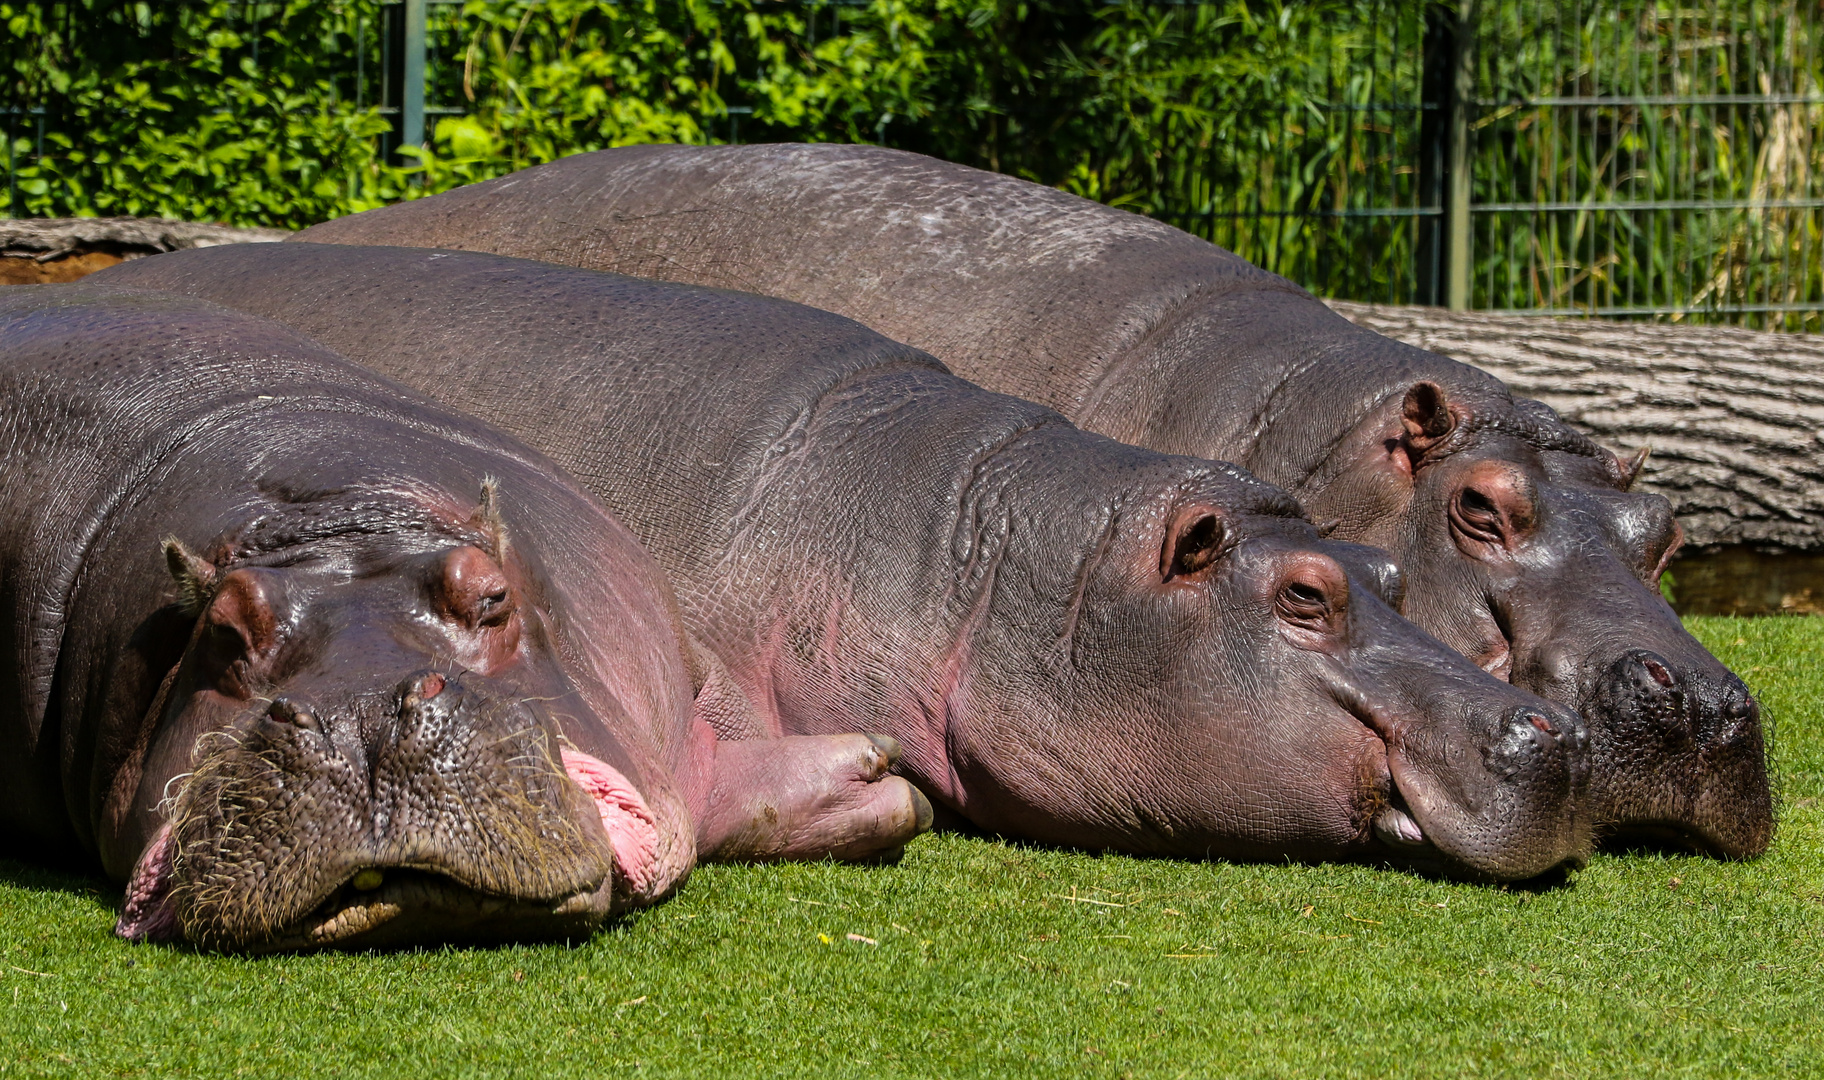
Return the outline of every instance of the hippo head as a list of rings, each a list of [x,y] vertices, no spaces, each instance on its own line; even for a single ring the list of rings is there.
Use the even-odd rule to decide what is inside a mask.
[[[202,947],[253,951],[582,935],[609,914],[626,877],[596,797],[613,768],[563,745],[551,704],[572,715],[585,707],[558,667],[520,559],[508,555],[498,528],[471,537],[356,533],[262,554],[239,550],[211,562],[168,540],[166,560],[196,620],[188,647],[162,691],[135,803],[158,810],[140,829],[147,842],[131,878],[118,933],[133,939],[184,939]]]
[[[1068,541],[1043,529],[1015,530],[1009,544],[1030,549],[1000,559],[994,602],[1028,609],[982,619],[971,646],[981,666],[968,682],[975,716],[1020,713],[985,727],[949,732],[959,779],[973,791],[1018,790],[1018,799],[979,798],[965,810],[979,823],[1060,843],[1193,857],[1363,859],[1421,864],[1452,876],[1519,880],[1586,857],[1591,837],[1584,801],[1587,736],[1576,714],[1489,676],[1397,615],[1380,594],[1397,595],[1400,575],[1384,553],[1322,539],[1289,497],[1226,465],[1154,458],[1174,463],[1165,476],[1128,488],[1112,505],[1091,502],[1069,528],[1083,561],[1043,585],[1023,570]],[[1063,615],[1062,626],[1038,616],[1040,596]]]
[[[1408,578],[1405,615],[1494,674],[1581,712],[1591,727],[1591,800],[1599,835],[1613,842],[1665,841],[1727,857],[1750,857],[1766,849],[1773,826],[1759,709],[1743,683],[1692,638],[1660,593],[1658,582],[1683,536],[1662,496],[1631,491],[1646,455],[1625,463],[1565,426],[1549,408],[1536,402],[1468,393],[1452,398],[1436,383],[1419,381],[1356,432],[1349,468],[1322,500],[1352,523],[1346,535],[1394,552]]]

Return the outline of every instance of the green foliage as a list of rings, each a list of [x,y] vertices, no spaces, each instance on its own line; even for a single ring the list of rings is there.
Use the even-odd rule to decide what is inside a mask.
[[[1824,308],[1824,103],[1824,7],[1799,0],[1721,0],[1694,6],[1659,0],[1618,0],[1613,4],[1532,8],[1496,4],[1480,31],[1478,98],[1505,103],[1477,117],[1476,202],[1558,206],[1553,210],[1478,214],[1475,276],[1477,306],[1524,308],[1692,307],[1779,304]],[[1792,330],[1824,328],[1821,311],[1776,311],[1725,320]],[[1625,100],[1556,108],[1524,107],[1520,100],[1570,95]],[[1653,209],[1611,207],[1626,202],[1653,204]],[[1760,94],[1780,95],[1777,102],[1755,103]]]
[[[44,156],[38,157],[31,117],[15,125],[17,216],[146,213],[294,226],[595,148],[641,142],[700,142],[743,139],[875,141],[999,170],[1155,214],[1207,214],[1216,191],[1255,179],[1246,164],[1204,169],[1212,145],[1270,151],[1276,130],[1258,121],[1323,100],[1360,43],[1348,37],[1377,0],[1237,0],[1170,8],[1132,0],[868,0],[864,3],[679,0],[480,0],[432,7],[430,97],[437,114],[423,161],[388,164],[381,152],[388,121],[378,110],[379,5],[373,1],[149,4],[104,0],[37,2],[0,2],[0,43],[8,60],[0,103],[45,109]],[[1293,169],[1321,188],[1327,146]]]
[[[0,101],[17,109],[41,108],[42,117],[16,116],[9,158],[19,203],[10,208],[16,216],[157,215],[248,224],[291,224],[381,204],[399,197],[402,177],[378,163],[378,136],[388,125],[376,112],[341,101],[321,60],[344,50],[352,30],[348,7],[293,1],[277,6],[257,25],[230,15],[245,5],[222,3],[190,5],[119,4],[98,1],[72,4],[0,3],[0,54],[6,57]],[[37,124],[42,124],[44,153],[38,156]]]

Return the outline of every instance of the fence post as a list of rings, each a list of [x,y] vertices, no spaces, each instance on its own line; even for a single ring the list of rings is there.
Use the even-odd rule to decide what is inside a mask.
[[[1472,238],[1470,216],[1472,159],[1470,122],[1475,88],[1475,40],[1479,13],[1477,0],[1460,0],[1452,49],[1453,60],[1448,101],[1446,183],[1444,212],[1446,241],[1446,306],[1453,311],[1467,310],[1470,301]]]
[[[1444,202],[1448,160],[1449,104],[1454,77],[1456,12],[1435,2],[1424,5],[1418,158],[1418,185],[1417,200],[1421,213],[1416,220],[1414,259],[1415,304],[1440,307],[1445,303],[1446,289]]]
[[[420,147],[424,144],[426,35],[427,25],[426,0],[404,0],[404,52],[401,139],[401,146]]]
[[[407,165],[414,163],[397,152],[403,147],[424,145],[426,16],[426,0],[403,0],[381,5],[381,104],[390,121],[391,131],[384,148],[386,158],[394,164]]]

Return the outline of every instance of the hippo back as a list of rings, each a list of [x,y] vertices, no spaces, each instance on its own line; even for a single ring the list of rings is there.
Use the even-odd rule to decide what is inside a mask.
[[[311,245],[277,261],[252,250],[219,249],[207,263],[169,258],[117,270],[118,279],[206,295],[229,259],[237,262],[242,286],[263,294],[256,311],[331,338],[336,311],[357,309],[371,266],[385,268],[414,309],[409,319],[368,321],[359,327],[360,349],[372,366],[411,385],[429,389],[509,431],[534,436],[599,494],[667,567],[697,567],[729,547],[745,495],[786,443],[798,438],[830,393],[858,377],[900,370],[949,377],[939,362],[842,317],[769,298],[714,289],[683,289],[629,277],[499,259],[448,260],[435,254]],[[487,299],[530,284],[550,300],[537,312],[489,306]],[[421,337],[425,326],[461,327],[433,346]],[[565,364],[528,369],[528,357],[565,357]],[[190,264],[200,268],[194,283],[183,275]],[[610,426],[598,422],[605,411],[616,419]]]
[[[1464,400],[1512,403],[1500,382],[1474,368],[1355,327],[1289,281],[1171,226],[1040,185],[907,152],[867,146],[782,144],[733,147],[641,146],[576,155],[482,183],[313,226],[294,238],[308,242],[424,246],[487,252],[672,281],[757,292],[836,312],[934,355],[965,380],[1053,407],[1087,429],[1160,451],[1235,461],[1274,483],[1295,487],[1363,412],[1422,378],[1440,383]]]

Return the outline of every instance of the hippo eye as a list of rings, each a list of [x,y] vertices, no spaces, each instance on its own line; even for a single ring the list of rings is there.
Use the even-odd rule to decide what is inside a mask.
[[[1492,499],[1474,488],[1466,487],[1459,494],[1452,509],[1452,521],[1459,529],[1476,539],[1492,543],[1503,543],[1502,515],[1500,509]]]
[[[504,588],[483,596],[479,602],[479,622],[484,625],[496,625],[505,619],[512,611],[507,605],[508,591]]]
[[[1300,621],[1323,620],[1328,616],[1328,601],[1322,590],[1311,584],[1295,581],[1287,584],[1282,590],[1280,598],[1280,608],[1287,617]]]

